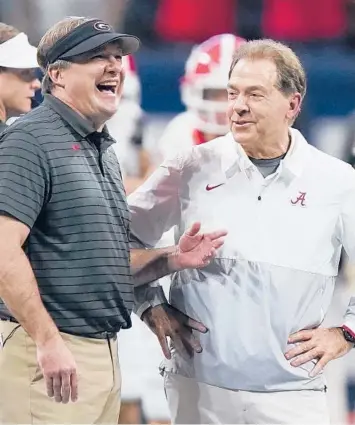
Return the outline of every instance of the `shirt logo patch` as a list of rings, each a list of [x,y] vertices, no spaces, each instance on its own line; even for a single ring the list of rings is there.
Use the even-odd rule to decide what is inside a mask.
[[[76,151],[80,150],[80,144],[73,144],[72,147],[72,149]]]
[[[306,206],[305,202],[306,198],[306,192],[303,192],[299,191],[299,195],[297,196],[295,200],[292,200],[291,198],[291,202],[294,206],[295,205],[299,203],[300,203],[301,206]]]
[[[214,185],[206,185],[206,190],[209,191],[214,189],[218,187],[223,185],[225,183],[220,183],[222,184]]]

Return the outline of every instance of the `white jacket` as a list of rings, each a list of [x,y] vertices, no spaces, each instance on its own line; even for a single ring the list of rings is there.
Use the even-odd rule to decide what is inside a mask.
[[[188,361],[174,351],[173,360],[164,363],[167,370],[213,385],[236,390],[267,391],[310,389],[323,389],[325,384],[322,374],[310,379],[308,375],[314,363],[295,368],[285,358],[288,336],[298,330],[320,326],[331,302],[342,245],[351,258],[355,258],[355,170],[345,163],[327,155],[309,145],[297,130],[291,129],[292,142],[289,151],[276,172],[265,180],[230,133],[203,145],[193,147],[176,158],[166,160],[159,168],[129,199],[132,216],[132,232],[148,246],[155,246],[163,233],[173,226],[177,225],[176,240],[193,222],[201,221],[203,231],[227,229],[229,233],[215,260],[208,266],[199,270],[185,270],[173,276],[170,297],[171,304],[208,327],[210,332],[199,336],[204,351]],[[355,332],[355,297],[350,300],[344,323]],[[151,288],[142,295],[147,297],[146,306],[155,297],[159,297],[155,288]]]

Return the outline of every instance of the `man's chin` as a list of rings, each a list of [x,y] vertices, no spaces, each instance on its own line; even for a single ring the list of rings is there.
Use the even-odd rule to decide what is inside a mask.
[[[28,105],[23,105],[20,107],[15,108],[17,109],[12,109],[11,111],[7,111],[7,117],[13,121],[20,116],[25,114],[31,111],[32,107],[30,101]]]
[[[113,116],[115,115],[118,110],[118,107],[114,108],[114,107],[111,108],[106,108],[103,112],[105,116],[106,116],[108,120],[109,119]]]
[[[248,132],[232,131],[233,136],[236,141],[242,144],[245,143],[252,143],[253,137],[253,135],[252,134]]]

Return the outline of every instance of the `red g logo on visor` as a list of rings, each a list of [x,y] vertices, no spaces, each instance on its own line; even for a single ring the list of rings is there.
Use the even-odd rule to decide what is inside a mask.
[[[94,24],[94,28],[99,31],[112,31],[112,28],[107,24],[103,22],[97,22]]]

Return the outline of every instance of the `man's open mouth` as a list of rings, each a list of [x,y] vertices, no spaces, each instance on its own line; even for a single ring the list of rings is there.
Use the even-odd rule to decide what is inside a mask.
[[[110,93],[116,93],[117,83],[99,83],[101,84],[97,84],[97,86],[96,86],[99,91],[103,93],[107,92]]]

